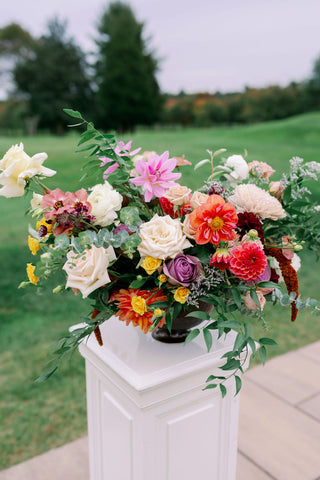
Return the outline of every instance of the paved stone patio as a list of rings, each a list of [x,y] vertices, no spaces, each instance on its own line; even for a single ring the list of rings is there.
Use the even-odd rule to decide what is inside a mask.
[[[268,361],[267,365],[253,368],[245,374],[241,393],[238,456],[238,469],[237,480],[320,480],[320,341],[308,346]],[[0,472],[0,480],[89,480],[88,461],[88,443],[86,437]]]

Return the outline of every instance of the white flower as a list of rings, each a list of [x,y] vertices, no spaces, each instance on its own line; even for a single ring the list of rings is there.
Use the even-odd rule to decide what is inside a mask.
[[[33,192],[33,199],[32,197],[30,204],[31,202],[31,209],[34,210],[39,209],[40,207],[41,201],[43,197],[43,195]]]
[[[225,174],[225,176],[230,183],[234,186],[239,182],[248,178],[249,174],[249,168],[247,163],[244,158],[240,155],[231,155],[226,161],[225,166],[230,168],[232,170],[229,174]]]
[[[156,214],[150,221],[141,225],[139,235],[142,240],[138,248],[141,257],[150,256],[159,259],[173,258],[184,249],[192,246],[183,233],[182,229],[182,225],[179,219],[174,219],[169,216],[159,216]]]
[[[168,190],[164,196],[168,201],[175,205],[184,205],[188,203],[190,198],[191,190],[191,189],[185,186],[184,186],[177,185],[172,187]]]
[[[7,197],[14,197],[23,196],[27,177],[31,178],[36,175],[48,177],[52,176],[56,173],[55,171],[42,166],[42,164],[47,158],[47,153],[39,153],[31,157],[24,152],[24,148],[22,143],[19,145],[14,145],[9,149],[0,162],[0,169],[2,172],[0,175],[0,184],[4,186],[0,190],[0,195]]]
[[[70,250],[67,255],[67,260],[63,267],[68,276],[66,286],[67,287],[81,291],[83,298],[85,298],[92,292],[98,288],[110,282],[110,278],[107,269],[109,265],[116,257],[113,247],[111,245],[106,249],[102,247],[97,248],[94,244],[91,249],[87,249],[81,254],[77,254]]]
[[[267,192],[254,184],[243,184],[237,186],[234,191],[233,195],[230,196],[228,200],[230,202],[236,207],[237,213],[250,212],[262,218],[269,218],[273,220],[277,220],[286,216],[286,213],[282,207],[281,203]]]
[[[112,224],[117,217],[116,211],[120,211],[123,199],[121,195],[117,191],[113,189],[111,185],[107,181],[103,184],[98,184],[93,187],[91,192],[88,198],[88,202],[91,204],[92,208],[91,214],[95,217],[95,224],[104,227]]]

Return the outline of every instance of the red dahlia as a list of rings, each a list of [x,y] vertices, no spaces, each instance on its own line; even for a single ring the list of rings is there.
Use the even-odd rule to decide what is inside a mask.
[[[232,249],[231,254],[232,256],[229,265],[229,270],[233,273],[239,278],[246,281],[251,281],[256,280],[259,276],[263,274],[266,268],[267,264],[267,258],[264,252],[259,245],[254,242],[250,241]]]

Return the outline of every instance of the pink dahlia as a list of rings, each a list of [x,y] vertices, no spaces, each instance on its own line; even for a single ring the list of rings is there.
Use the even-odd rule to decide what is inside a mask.
[[[139,159],[135,167],[139,176],[129,180],[137,186],[143,186],[145,191],[144,193],[145,201],[148,202],[155,196],[159,198],[164,196],[165,193],[173,186],[177,185],[174,181],[181,177],[181,173],[173,173],[173,171],[176,166],[177,160],[174,158],[169,158],[169,152],[167,151],[160,156],[156,154],[149,156],[147,160],[143,159]]]
[[[231,250],[231,258],[229,264],[229,270],[239,278],[246,281],[251,281],[255,280],[264,273],[267,265],[267,258],[262,248],[258,246],[255,242],[249,241]]]
[[[118,156],[133,156],[137,154],[141,149],[141,147],[132,151],[130,151],[132,145],[132,141],[130,141],[126,144],[122,141],[121,140],[114,150],[115,152]],[[103,176],[104,180],[119,167],[119,165],[114,159],[106,157],[99,157],[99,160],[101,160],[101,165],[99,166],[104,166],[108,163],[113,163],[104,171]]]

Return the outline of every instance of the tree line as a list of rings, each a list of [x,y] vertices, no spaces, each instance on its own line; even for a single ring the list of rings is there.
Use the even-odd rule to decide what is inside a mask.
[[[12,23],[0,29],[0,82],[13,85],[9,98],[0,104],[0,127],[1,131],[23,129],[32,135],[41,129],[60,134],[66,130],[67,120],[62,108],[71,108],[79,110],[103,130],[115,129],[121,132],[133,130],[137,125],[148,126],[155,124],[205,126],[224,124],[249,123],[279,119],[305,112],[320,109],[320,58],[315,62],[311,76],[303,82],[291,84],[285,87],[275,86],[260,89],[247,87],[243,92],[187,94],[183,92],[177,95],[161,94],[156,77],[158,61],[144,38],[144,24],[138,21],[129,5],[116,0],[103,10],[98,23],[95,54],[89,56],[67,35],[67,23],[56,18],[48,22],[46,33],[39,38],[35,38],[18,24]]]

